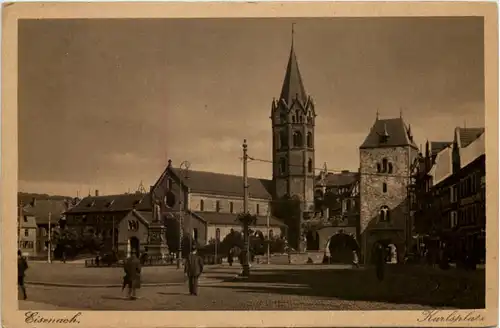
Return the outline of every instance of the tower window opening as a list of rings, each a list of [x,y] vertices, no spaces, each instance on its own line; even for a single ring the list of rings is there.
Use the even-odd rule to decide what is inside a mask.
[[[380,163],[377,163],[377,173],[381,173],[381,167]]]
[[[388,168],[388,161],[385,157],[382,161],[382,172],[385,173],[387,172]]]
[[[288,135],[285,130],[280,133],[280,145],[282,149],[288,147]]]
[[[312,134],[313,133],[309,132],[307,134],[307,147],[312,148],[313,148],[313,145]]]
[[[382,187],[383,191],[383,193],[386,193],[387,191],[387,184],[384,182]]]
[[[313,169],[313,162],[311,158],[308,160],[308,172],[311,173],[312,173]]]
[[[295,131],[293,135],[293,143],[294,147],[301,147],[303,144],[302,135],[299,131]]]
[[[390,219],[390,211],[388,206],[384,205],[385,206],[381,206],[379,213],[379,217],[381,222],[388,222]]]
[[[295,123],[296,123],[296,117],[294,114],[292,117],[292,122]]]
[[[281,174],[285,174],[286,172],[286,160],[285,158],[281,158],[279,161],[279,170]]]
[[[388,163],[388,173],[391,174],[393,173],[393,167],[392,163]]]

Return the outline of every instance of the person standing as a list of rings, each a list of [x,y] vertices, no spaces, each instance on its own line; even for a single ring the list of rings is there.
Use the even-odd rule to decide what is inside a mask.
[[[18,286],[22,293],[23,300],[27,300],[27,295],[25,286],[24,284],[25,272],[28,268],[28,265],[26,260],[22,255],[21,250],[18,250],[17,254],[18,256]]]
[[[130,256],[126,261],[124,265],[125,276],[124,279],[124,286],[127,285],[128,287],[128,298],[132,300],[136,300],[136,291],[140,286],[141,282],[140,278],[141,270],[141,265],[139,260],[135,252],[132,252]]]
[[[230,248],[228,254],[228,260],[229,266],[232,266],[233,262],[233,248]]]
[[[190,295],[198,295],[198,281],[200,276],[203,272],[204,265],[203,260],[197,253],[196,245],[195,247],[193,244],[191,253],[188,256],[185,263],[185,273],[188,278],[189,284],[189,289]]]
[[[385,255],[385,248],[379,243],[378,243],[375,250],[375,257],[376,275],[379,281],[381,281],[384,279],[385,267],[386,258]]]

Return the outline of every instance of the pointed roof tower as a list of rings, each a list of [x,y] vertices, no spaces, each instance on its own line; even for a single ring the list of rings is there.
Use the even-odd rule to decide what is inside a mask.
[[[289,107],[295,99],[299,100],[304,104],[306,103],[308,98],[305,90],[300,72],[299,67],[294,49],[294,24],[292,24],[292,41],[288,64],[281,92],[280,99],[284,100]]]

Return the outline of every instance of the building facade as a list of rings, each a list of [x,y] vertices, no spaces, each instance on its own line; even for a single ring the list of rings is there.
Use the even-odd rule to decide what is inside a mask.
[[[426,155],[422,158],[422,162],[427,163],[427,173],[417,175],[415,181],[422,191],[416,195],[418,210],[415,217],[415,225],[420,233],[427,236],[426,247],[436,254],[443,248],[452,262],[463,263],[466,257],[474,257],[477,263],[485,262],[486,203],[485,198],[485,137],[484,128],[455,128],[453,142],[441,143],[441,148],[434,141],[426,144]]]
[[[405,253],[409,239],[410,206],[409,197],[410,178],[413,164],[418,157],[418,149],[413,140],[410,127],[406,125],[402,117],[390,119],[379,119],[377,114],[376,120],[364,142],[360,147],[360,232],[362,252],[365,264],[370,262],[374,244],[379,243],[386,245],[392,245],[396,247],[398,261],[401,261]]]
[[[21,216],[18,220],[18,232],[19,250],[22,252],[23,256],[30,257],[36,256],[39,250],[37,242],[37,228],[36,219],[34,215],[25,209],[23,208],[20,212]]]

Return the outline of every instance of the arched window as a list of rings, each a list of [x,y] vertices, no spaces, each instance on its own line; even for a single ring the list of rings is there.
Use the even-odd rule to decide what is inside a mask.
[[[392,163],[388,163],[388,172],[390,175],[393,171],[393,167]]]
[[[286,131],[281,131],[280,134],[280,147],[283,148],[287,148],[288,146],[288,135]]]
[[[383,173],[387,172],[388,161],[385,157],[382,161],[382,171]]]
[[[302,147],[303,144],[302,135],[300,131],[295,131],[293,134],[293,146],[296,147]]]
[[[216,211],[219,212],[221,211],[221,205],[220,201],[216,201]]]
[[[308,162],[308,171],[310,174],[313,170],[313,163],[312,159],[309,159]]]
[[[295,123],[296,123],[296,117],[294,114],[292,117],[292,122]]]
[[[200,200],[200,211],[204,211],[204,200],[202,200],[204,199]]]
[[[312,134],[313,133],[309,132],[307,134],[307,147],[312,148],[313,148],[313,145]]]
[[[377,163],[377,173],[380,173],[381,171],[381,167],[380,163]]]
[[[379,214],[380,216],[380,221],[383,222],[388,222],[390,219],[390,211],[388,206],[384,205],[385,206],[381,206]]]
[[[286,169],[286,159],[284,158],[280,158],[279,163],[279,170],[281,174],[285,174],[287,170]]]
[[[387,184],[384,182],[382,186],[383,192],[386,193],[387,191]]]
[[[233,213],[234,211],[234,203],[233,202],[229,202],[229,205],[230,213]]]

